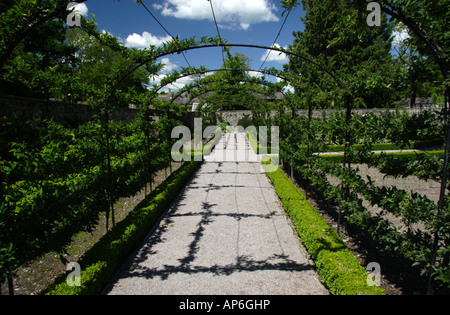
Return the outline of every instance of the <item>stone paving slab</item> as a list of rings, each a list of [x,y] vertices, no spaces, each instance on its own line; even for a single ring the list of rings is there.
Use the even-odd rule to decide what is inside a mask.
[[[136,251],[120,269],[113,280],[104,290],[104,294],[169,295],[273,295],[329,294],[320,282],[303,247],[279,203],[278,198],[255,153],[243,134],[225,134],[211,155],[206,160],[146,239]]]

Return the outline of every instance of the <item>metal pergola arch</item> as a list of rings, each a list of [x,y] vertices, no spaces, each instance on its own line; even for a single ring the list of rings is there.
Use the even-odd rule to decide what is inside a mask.
[[[196,96],[200,96],[205,94],[209,92],[219,91],[230,90],[237,90],[240,88],[238,87],[222,87],[224,88],[212,89],[207,89],[201,93]],[[249,90],[256,92],[261,92],[255,89],[249,88]]]
[[[182,89],[180,89],[170,101],[173,103],[174,101],[180,97],[183,93],[192,89],[196,87],[198,87],[202,86],[202,84],[197,82],[193,82],[195,83],[186,86]],[[239,82],[248,83],[254,83],[260,85],[262,85],[268,87],[274,87],[275,84],[270,82],[263,82],[265,81],[258,82],[254,80],[239,80]],[[207,84],[221,82],[227,82],[231,81],[226,79],[223,79],[219,80],[213,80],[206,82]],[[287,94],[280,90],[279,92],[283,94],[283,96],[287,97]]]
[[[220,69],[211,69],[199,71],[195,71],[187,74],[184,74],[178,77],[174,80],[166,83],[164,85],[160,85],[156,90],[152,91],[153,93],[157,94],[160,90],[166,86],[175,82],[180,79],[191,76],[196,75],[200,75],[212,72],[230,71],[234,70],[260,73],[276,77],[284,80],[284,81],[292,83],[290,79],[288,77],[284,76],[280,73],[276,73],[275,71],[261,70],[257,70],[241,68],[222,68]]]
[[[230,44],[216,43],[214,44],[202,44],[189,47],[175,49],[171,51],[167,52],[163,52],[151,57],[135,66],[123,76],[122,76],[114,86],[111,92],[111,96],[114,93],[120,83],[127,77],[135,71],[146,64],[153,61],[166,56],[192,50],[199,49],[211,48],[224,47],[239,47],[261,49],[274,51],[278,52],[283,53],[290,56],[294,56],[304,60],[316,66],[333,78],[333,79],[340,88],[344,88],[342,81],[338,78],[336,74],[331,71],[324,66],[308,57],[286,50],[280,48],[257,45],[243,44]]]

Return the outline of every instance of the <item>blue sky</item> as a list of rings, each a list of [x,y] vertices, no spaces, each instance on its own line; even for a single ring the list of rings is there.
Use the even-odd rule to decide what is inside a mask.
[[[213,0],[214,9],[222,38],[233,44],[250,44],[266,46],[272,45],[284,20],[281,15],[284,10],[280,5],[281,0]],[[142,5],[137,4],[130,0],[115,1],[111,0],[89,0],[78,8],[86,16],[91,19],[94,13],[99,30],[105,30],[119,38],[127,47],[141,49],[151,44],[159,45],[171,38],[164,30],[151,16]],[[217,31],[212,16],[210,3],[206,0],[144,0],[145,4],[166,29],[174,36],[179,36],[180,39],[207,36],[217,36]],[[220,48],[210,48],[186,52],[186,56],[190,64],[195,67],[204,66],[210,69],[219,69],[222,64],[222,54]],[[294,41],[293,31],[303,30],[304,26],[300,19],[304,15],[301,6],[292,11],[282,32],[276,43],[285,48]],[[242,52],[252,60],[251,69],[259,69],[266,54],[266,50],[245,48],[233,48],[231,53]],[[155,80],[157,82],[166,74],[175,69],[188,66],[182,55],[171,55],[162,60],[166,67]],[[272,51],[264,67],[282,68],[282,64],[287,62],[286,57]],[[188,83],[189,79],[184,79],[169,88],[176,89]]]

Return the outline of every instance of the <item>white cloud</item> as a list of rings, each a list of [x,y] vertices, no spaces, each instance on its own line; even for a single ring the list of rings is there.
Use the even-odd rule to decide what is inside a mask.
[[[409,35],[407,30],[405,28],[404,30],[398,31],[394,31],[392,37],[393,35],[393,47],[397,48],[406,40],[410,38],[410,35]]]
[[[184,77],[171,84],[165,87],[176,91],[183,88],[187,85],[193,82],[195,80],[191,77]]]
[[[163,79],[168,75],[166,74],[158,74],[160,75],[152,76],[150,78],[149,85],[153,86],[155,85],[159,85]]]
[[[254,77],[259,79],[263,79],[264,78],[264,74],[260,72],[254,71],[247,71],[247,73],[250,77]]]
[[[295,93],[295,89],[292,85],[288,84],[283,88],[283,92],[286,93],[290,92],[291,93]],[[277,77],[276,79],[277,83],[282,82],[287,83],[282,79]]]
[[[250,24],[248,23],[240,23],[241,28],[244,30],[248,30],[250,28]]]
[[[281,53],[277,51],[270,50],[266,50],[266,51],[261,58],[261,62],[262,61],[266,60],[266,56],[267,58],[267,62],[277,62],[283,64],[284,64],[290,61],[287,55],[283,53]],[[277,44],[275,44],[271,47],[276,48],[281,48],[281,46]],[[286,47],[285,45],[284,49],[288,49],[287,45]]]
[[[295,94],[295,89],[292,85],[288,84],[283,90],[285,94],[286,93],[289,92],[293,94],[294,92]]]
[[[143,34],[141,35],[135,33],[131,35],[129,35],[125,41],[124,45],[128,48],[134,48],[141,49],[148,48],[152,45],[157,47],[161,46],[166,42],[167,42],[173,39],[169,36],[169,35],[165,37],[159,37],[155,36],[148,32],[143,32]]]
[[[163,87],[160,91],[161,92],[167,93],[169,90],[173,91],[177,91],[181,89],[187,85],[193,82],[195,80],[191,77],[184,77],[170,84]],[[160,74],[152,78],[150,78],[150,85],[159,85],[163,79],[168,75],[166,74]]]
[[[215,0],[213,4],[217,22],[220,27],[230,29],[239,29],[247,30],[251,25],[266,22],[276,22],[280,20],[274,13],[277,9],[270,0]],[[210,3],[205,0],[162,0],[162,3],[153,4],[154,9],[161,11],[161,15],[170,16],[181,19],[200,20],[208,20],[212,21],[213,19]]]
[[[166,73],[171,72],[177,68],[179,66],[171,62],[169,58],[163,58],[162,57],[161,62],[164,66],[165,67],[161,70]]]
[[[163,79],[167,77],[168,74],[177,68],[179,66],[171,62],[169,58],[163,58],[159,61],[164,65],[164,68],[160,71],[158,75],[150,77],[150,86],[159,85]],[[173,91],[177,91],[181,89],[185,86],[193,82],[195,79],[189,76],[188,77],[184,77],[170,84],[163,87],[160,91],[166,93],[170,90]]]

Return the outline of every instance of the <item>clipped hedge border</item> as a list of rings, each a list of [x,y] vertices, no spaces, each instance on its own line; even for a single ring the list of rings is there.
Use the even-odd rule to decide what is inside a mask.
[[[346,246],[337,234],[328,225],[314,207],[309,203],[304,195],[291,181],[280,168],[275,172],[267,173],[274,186],[277,193],[282,202],[284,208],[291,218],[302,241],[315,263],[321,280],[333,295],[383,295],[385,291],[377,287],[371,287],[367,285],[367,272],[360,264],[353,254]]]
[[[79,262],[81,269],[81,286],[69,286],[66,282],[66,274],[60,277],[42,293],[48,295],[91,295],[100,294],[103,289],[109,282],[120,265],[132,251],[136,248],[171,202],[183,188],[186,182],[198,168],[202,162],[186,162],[183,166],[171,175],[131,212],[110,231],[106,234],[90,249],[86,252]]]
[[[419,150],[417,149],[422,149],[430,147],[441,146],[445,145],[445,139],[431,139],[433,140],[413,141],[409,141],[409,143],[402,147],[401,145],[397,145],[393,143],[378,143],[372,144],[371,149],[373,151],[401,150],[414,149]],[[326,148],[323,152],[343,152],[346,146],[342,145],[331,145]],[[351,146],[357,150],[363,148],[363,145],[355,144]],[[301,146],[299,150],[307,151],[307,146]]]
[[[440,150],[442,151],[424,151],[402,152],[394,152],[386,153],[386,155],[390,156],[394,156],[403,159],[411,161],[417,160],[421,155],[427,154],[431,156],[436,156],[443,160],[445,152],[445,151]],[[320,158],[331,160],[338,163],[342,163],[344,155],[342,154],[338,154],[334,155],[320,155]],[[374,156],[379,156],[382,154],[380,153],[375,153]],[[356,162],[361,162],[359,161],[353,161]]]

